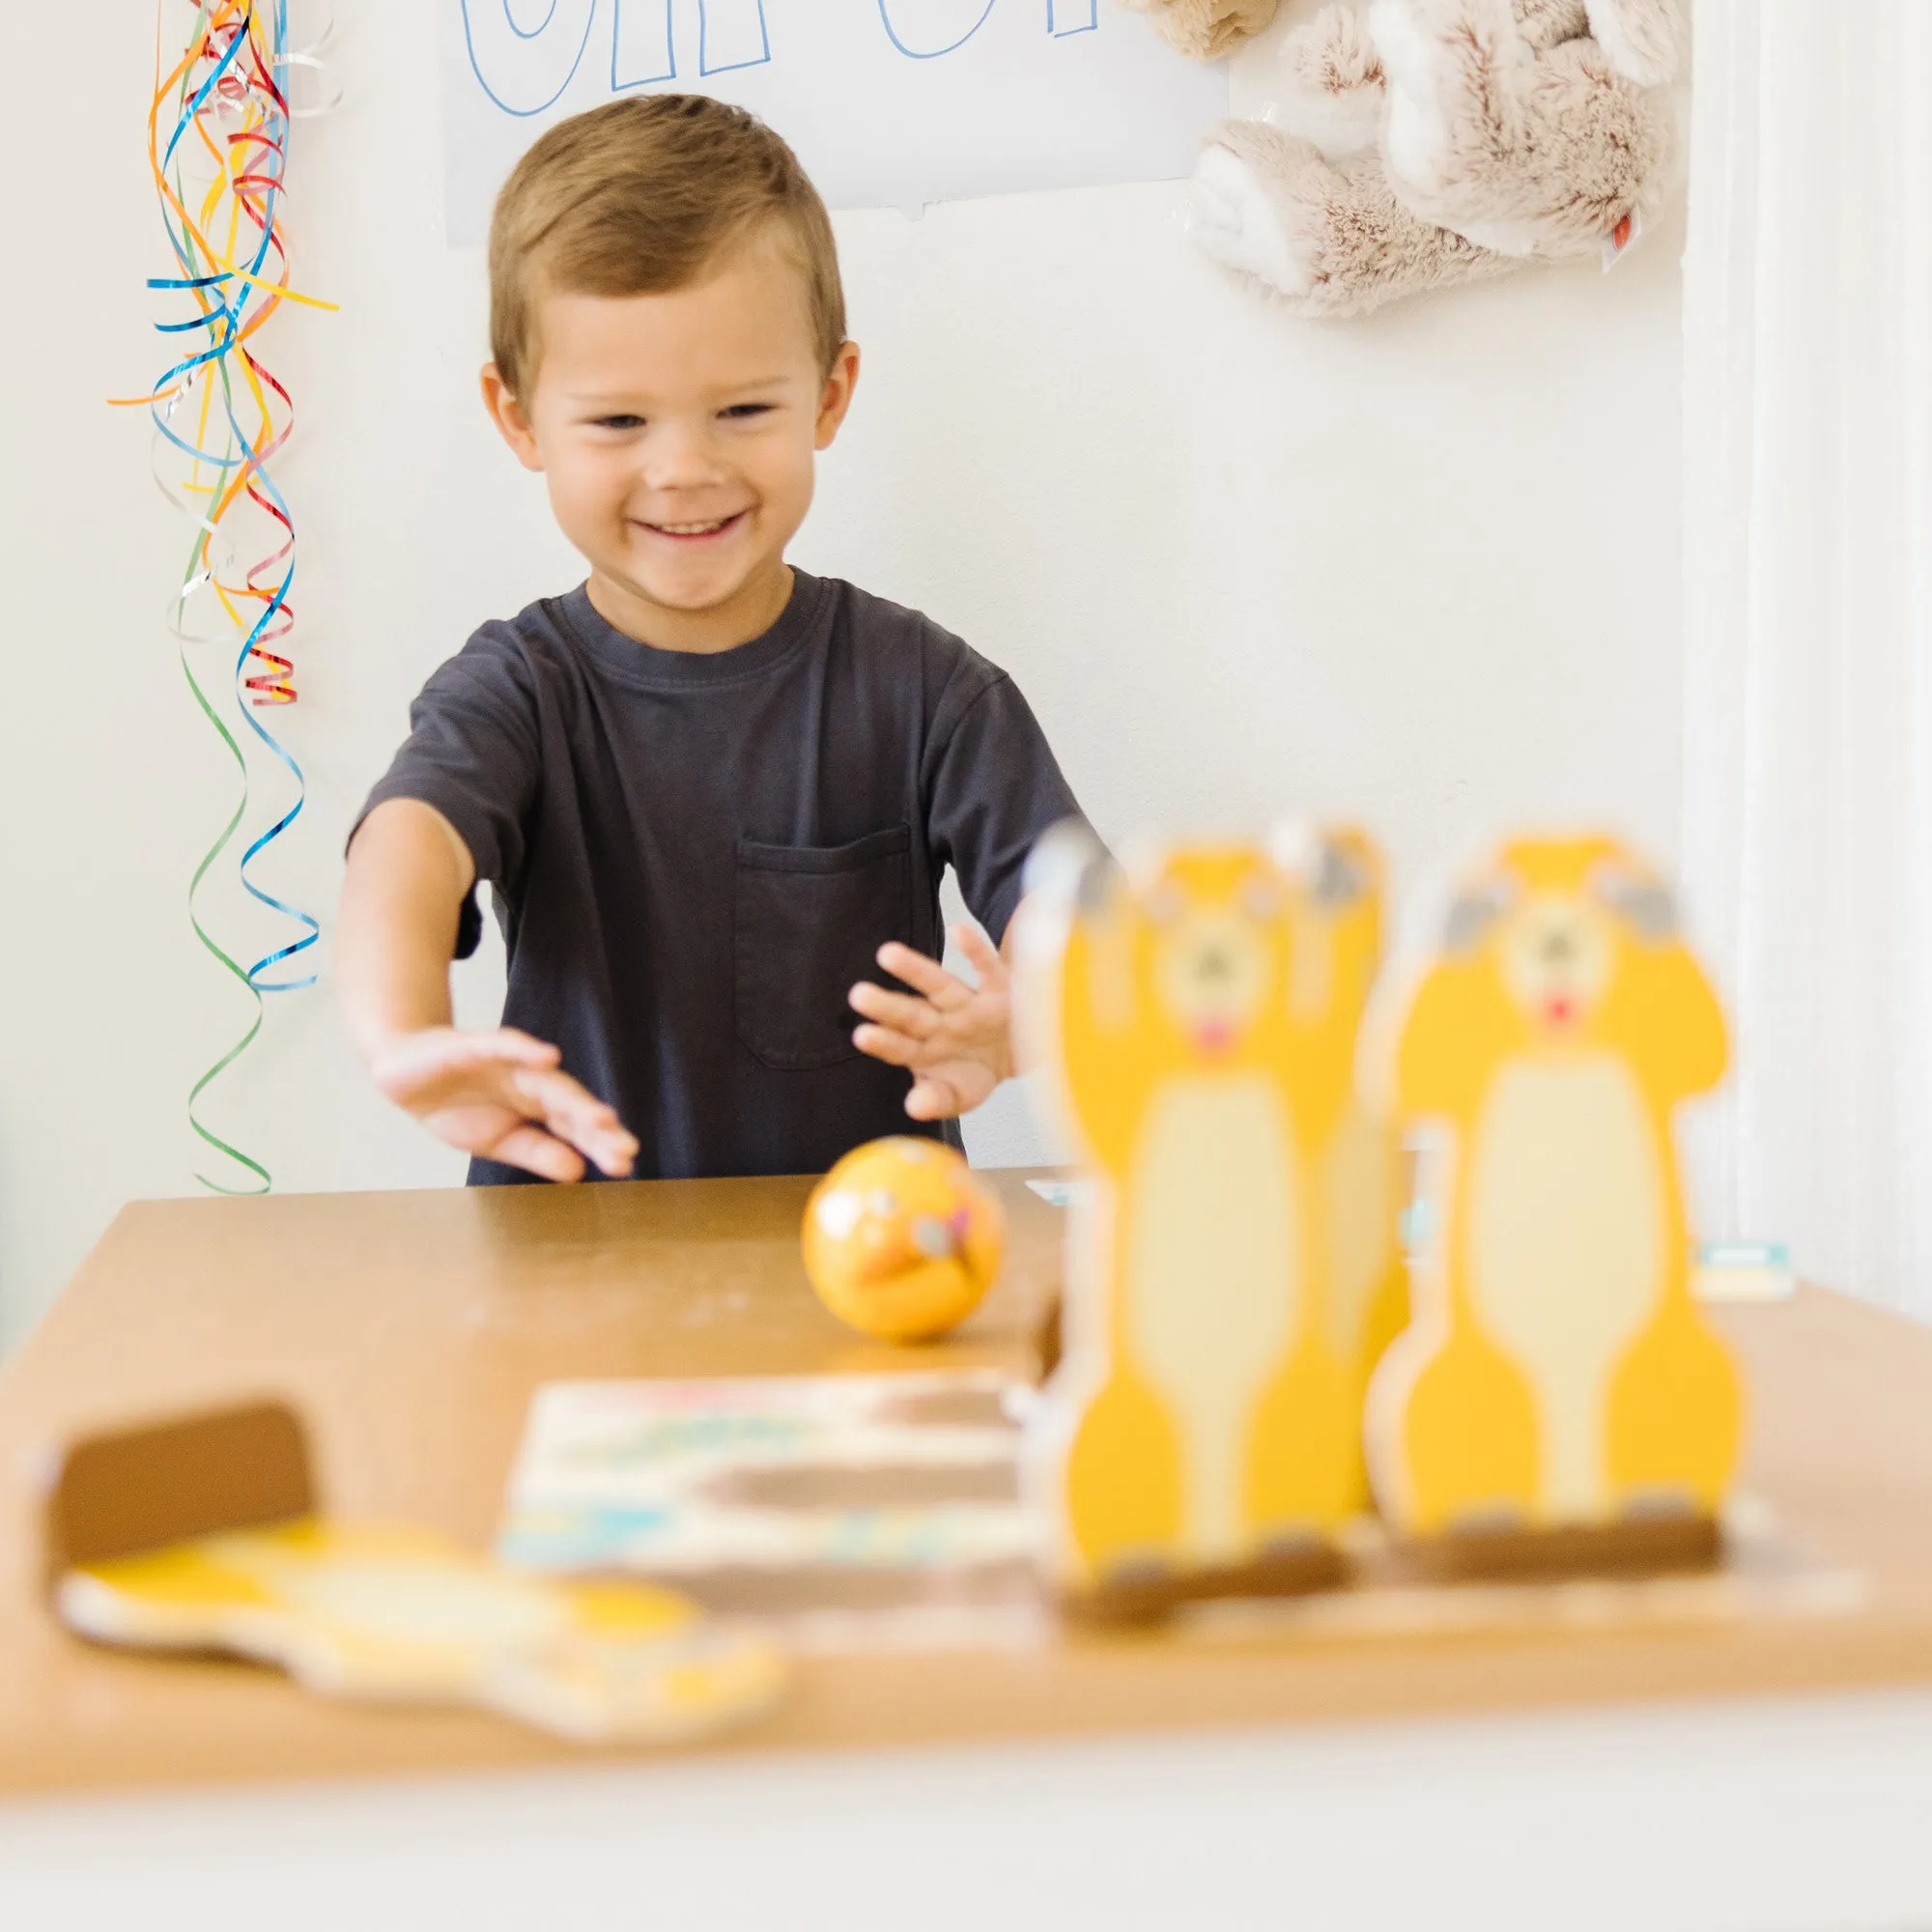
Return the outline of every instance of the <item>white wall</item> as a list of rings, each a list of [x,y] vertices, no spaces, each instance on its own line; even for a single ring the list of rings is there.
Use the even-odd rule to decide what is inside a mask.
[[[1615,270],[1533,274],[1358,324],[1315,326],[1270,310],[1189,250],[1177,189],[1156,185],[840,217],[852,310],[868,360],[854,420],[830,459],[798,560],[930,611],[1016,674],[1100,830],[1258,819],[1290,803],[1360,815],[1409,875],[1498,820],[1607,816],[1668,854],[1677,807],[1678,238],[1657,230]],[[74,141],[72,88],[23,84],[0,128],[12,222],[7,350],[0,793],[10,861],[0,978],[0,1336],[20,1331],[128,1197],[194,1190],[185,1090],[246,1018],[245,1003],[187,934],[184,887],[232,793],[225,754],[191,707],[159,615],[185,542],[149,481],[143,424],[100,400],[142,387],[159,364],[141,278],[165,263],[143,157],[152,24],[137,7],[89,42],[85,141]],[[339,318],[283,311],[267,344],[302,414],[281,479],[302,529],[298,709],[276,715],[310,774],[313,805],[268,876],[315,908],[331,905],[346,821],[404,729],[408,697],[479,620],[576,581],[575,560],[547,526],[538,487],[497,447],[472,393],[485,319],[479,258],[442,243],[432,8],[339,0],[346,106],[299,128],[289,216],[298,285],[342,300]],[[348,1057],[327,987],[272,1003],[265,1035],[208,1110],[293,1189],[453,1183],[462,1165],[375,1100]],[[0,27],[6,71],[42,72],[48,57],[33,9],[8,9]],[[1035,1143],[1009,1106],[978,1134],[982,1158],[1024,1158]],[[487,1011],[495,966],[463,969],[465,1010]],[[216,923],[238,917],[227,885],[208,896]]]

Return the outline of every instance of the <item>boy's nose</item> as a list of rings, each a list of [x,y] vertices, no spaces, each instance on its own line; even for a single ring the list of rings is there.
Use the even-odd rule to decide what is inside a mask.
[[[666,423],[648,440],[644,450],[643,480],[653,490],[686,489],[717,483],[724,471],[711,436],[705,426]]]

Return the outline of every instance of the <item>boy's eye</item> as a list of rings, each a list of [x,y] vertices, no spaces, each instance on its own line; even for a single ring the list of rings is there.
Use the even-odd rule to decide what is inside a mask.
[[[642,427],[646,419],[637,414],[619,413],[592,418],[594,426],[610,430],[626,431]]]
[[[723,411],[721,414],[729,419],[742,419],[751,418],[770,412],[774,406],[768,403],[756,402],[731,406]]]

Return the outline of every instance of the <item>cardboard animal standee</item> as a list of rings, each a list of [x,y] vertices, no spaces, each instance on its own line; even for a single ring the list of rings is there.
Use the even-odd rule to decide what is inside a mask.
[[[1413,1271],[1414,1321],[1382,1358],[1369,1394],[1366,1440],[1378,1501],[1395,1530],[1410,1536],[1714,1522],[1739,1458],[1741,1378],[1690,1295],[1690,1248],[1674,1130],[1679,1103],[1715,1086],[1726,1066],[1726,1034],[1716,995],[1679,933],[1670,895],[1653,872],[1611,838],[1513,840],[1466,882],[1412,992],[1393,987],[1374,1026],[1386,1050],[1373,1054],[1403,1126],[1435,1142],[1423,1168],[1433,1234]]]
[[[1393,1139],[1359,1112],[1354,1080],[1358,1032],[1380,951],[1380,865],[1371,844],[1354,832],[1309,837],[1281,856],[1248,842],[1173,846],[1123,872],[1081,831],[1051,834],[1035,857],[1019,951],[1017,1016],[1026,1048],[1094,1186],[1069,1225],[1064,1355],[1030,1423],[1023,1462],[1028,1491],[1048,1525],[1051,1580],[1067,1596],[1132,1612],[1225,1588],[1317,1586],[1339,1574],[1332,1532],[1367,1500],[1359,1430],[1365,1378],[1375,1353],[1403,1320]]]

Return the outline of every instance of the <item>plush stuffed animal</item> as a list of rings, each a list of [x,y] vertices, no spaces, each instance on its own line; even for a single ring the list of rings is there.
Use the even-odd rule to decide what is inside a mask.
[[[1399,297],[1504,272],[1522,260],[1620,252],[1667,190],[1675,143],[1683,25],[1679,0],[1372,0],[1366,11],[1333,3],[1287,38],[1282,48],[1286,84],[1271,120],[1223,122],[1208,138],[1194,175],[1193,234],[1209,252],[1309,315],[1360,315]]]
[[[1157,31],[1181,52],[1197,58],[1217,59],[1231,53],[1239,43],[1266,29],[1277,12],[1278,0],[1122,0],[1129,9],[1148,14]]]

